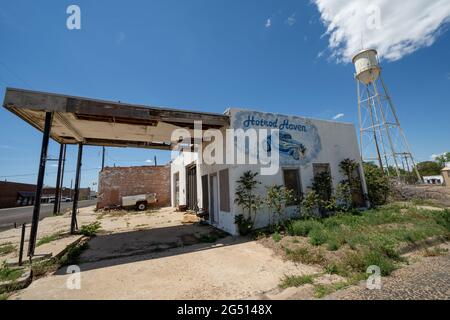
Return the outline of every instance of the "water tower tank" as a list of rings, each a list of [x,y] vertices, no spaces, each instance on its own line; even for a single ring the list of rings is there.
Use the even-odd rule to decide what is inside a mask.
[[[379,77],[381,70],[378,61],[377,55],[377,51],[373,49],[365,50],[359,53],[353,58],[353,62],[355,66],[356,70],[356,78],[363,83],[367,85],[368,84],[376,81]]]

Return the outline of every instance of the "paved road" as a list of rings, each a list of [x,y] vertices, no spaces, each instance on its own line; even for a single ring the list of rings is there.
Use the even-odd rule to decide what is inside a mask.
[[[1,231],[13,228],[15,222],[18,225],[25,223],[30,223],[32,219],[33,206],[29,206],[27,207],[20,207],[16,208],[0,209],[0,231]],[[41,220],[46,217],[53,215],[53,210],[54,204],[41,204],[40,218]],[[88,200],[84,201],[79,201],[79,208],[91,206],[96,204],[96,200]],[[61,205],[61,210],[64,211],[65,209],[72,208],[73,202],[62,202]]]

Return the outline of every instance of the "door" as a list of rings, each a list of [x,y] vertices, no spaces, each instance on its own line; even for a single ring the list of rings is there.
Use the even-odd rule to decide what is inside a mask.
[[[196,165],[193,165],[186,168],[186,206],[187,204],[189,210],[195,211],[197,212],[198,211],[197,194],[197,170]]]
[[[218,190],[218,186],[217,175],[215,174],[210,176],[210,223],[213,224],[218,224],[219,220],[219,215]]]

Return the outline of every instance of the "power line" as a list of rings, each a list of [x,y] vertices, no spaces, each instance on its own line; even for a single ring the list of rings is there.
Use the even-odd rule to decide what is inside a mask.
[[[32,89],[32,86],[20,76],[4,63],[1,60],[0,63],[7,71],[13,75],[27,87],[30,89]]]
[[[38,174],[36,173],[32,173],[28,174],[23,174],[4,176],[0,176],[0,178],[7,178],[20,177],[35,176]],[[100,168],[91,168],[82,170],[82,172],[91,171],[100,170]],[[56,172],[49,172],[45,174],[46,176],[49,175],[54,175],[58,173]],[[74,173],[77,171],[75,170],[68,170],[64,172],[67,173]]]

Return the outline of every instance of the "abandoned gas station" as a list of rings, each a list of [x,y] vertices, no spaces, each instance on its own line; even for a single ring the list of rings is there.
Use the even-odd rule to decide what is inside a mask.
[[[358,168],[354,174],[361,179],[361,187],[356,195],[358,206],[367,206],[367,192],[354,124],[321,120],[241,109],[228,109],[222,114],[197,112],[129,104],[17,89],[7,88],[5,97],[4,107],[43,133],[40,162],[30,236],[28,255],[33,256],[36,242],[43,185],[47,159],[47,150],[50,138],[60,144],[56,197],[60,192],[66,145],[78,145],[78,155],[75,182],[75,193],[71,216],[70,233],[75,233],[78,229],[77,214],[83,146],[125,147],[183,151],[171,160],[168,182],[172,207],[183,206],[195,212],[206,213],[210,224],[233,235],[239,234],[233,218],[241,212],[235,202],[236,182],[245,170],[259,171],[263,165],[259,163],[242,165],[224,162],[209,164],[200,161],[197,146],[208,146],[211,141],[194,135],[200,120],[202,133],[214,128],[218,132],[266,127],[278,129],[278,137],[272,136],[268,139],[278,140],[278,145],[265,142],[266,148],[274,147],[280,158],[275,174],[260,176],[261,185],[258,191],[262,197],[268,185],[279,184],[291,189],[299,199],[308,191],[312,178],[324,171],[330,172],[335,187],[344,178],[339,168],[340,162],[350,157],[358,163]],[[265,227],[269,218],[270,212],[261,212],[258,227]],[[187,143],[173,132],[180,128],[191,135]],[[233,138],[232,145],[234,155],[236,146]],[[55,213],[60,204],[56,200]],[[257,158],[261,156],[259,146]]]
[[[172,150],[177,147],[180,141],[172,141],[172,132],[180,127],[191,131],[194,127],[194,121],[201,121],[203,130],[223,128],[229,124],[229,117],[222,114],[204,113],[121,103],[76,97],[58,94],[39,92],[20,89],[7,88],[5,95],[3,106],[8,110],[43,133],[39,168],[28,251],[28,256],[32,257],[35,251],[40,212],[40,206],[43,190],[49,140],[52,139],[61,145],[59,159],[57,183],[57,189],[61,187],[61,174],[66,145],[78,145],[78,152],[74,191],[74,199],[71,216],[70,232],[74,234],[77,230],[78,195],[80,190],[80,179],[82,163],[83,146],[129,147],[168,150]],[[58,195],[60,191],[56,190],[56,199],[61,199]]]

